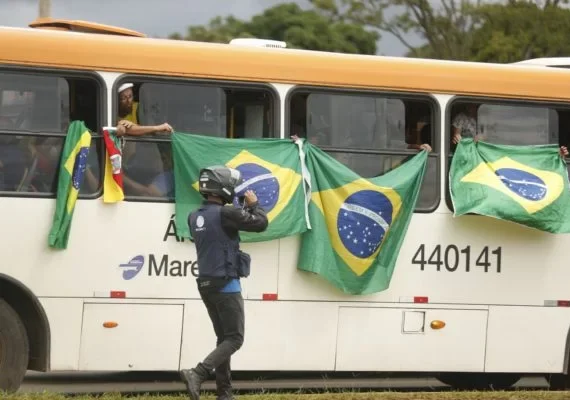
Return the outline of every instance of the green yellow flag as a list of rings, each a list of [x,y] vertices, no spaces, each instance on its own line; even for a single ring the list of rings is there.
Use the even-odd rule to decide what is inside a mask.
[[[312,195],[309,212],[312,229],[303,234],[298,264],[299,269],[319,274],[345,293],[354,294],[368,294],[388,289],[398,255],[417,201],[427,162],[427,152],[423,151],[384,175],[370,179],[364,179],[348,168],[316,147],[309,144],[307,151],[307,166],[311,175]]]
[[[87,162],[91,140],[91,133],[82,121],[73,121],[69,126],[61,158],[61,162],[59,172],[56,206],[51,229],[49,233],[48,242],[49,246],[55,248],[65,249],[67,246],[75,205],[83,180]]]
[[[555,233],[570,233],[570,195],[566,165],[559,152],[559,147],[555,145],[524,146],[498,145],[482,142],[475,142],[471,139],[463,139],[458,145],[452,160],[450,171],[450,188],[455,216],[473,213],[510,221],[540,230]]]
[[[308,175],[304,171],[304,155],[301,144],[296,144],[289,140],[277,139],[227,139],[175,132],[172,137],[175,187],[175,218],[178,237],[190,237],[187,219],[190,212],[199,207],[204,200],[198,191],[198,176],[201,168],[217,165],[225,165],[241,171],[244,182],[236,191],[239,195],[250,189],[254,191],[261,205],[268,215],[269,224],[266,232],[253,234],[245,232],[240,234],[243,242],[256,242],[276,239],[305,232],[309,226],[307,211],[310,194],[307,188]]]

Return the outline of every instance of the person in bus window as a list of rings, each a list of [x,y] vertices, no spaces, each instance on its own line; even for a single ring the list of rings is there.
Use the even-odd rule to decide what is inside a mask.
[[[119,87],[118,92],[119,99],[118,104],[119,108],[118,113],[119,120],[124,120],[129,121],[135,124],[138,124],[138,108],[139,102],[134,101],[133,84],[131,83],[124,83]]]
[[[476,141],[485,139],[485,135],[478,129],[477,118],[477,114],[480,104],[470,103],[465,106],[465,111],[457,114],[453,120],[451,129],[452,133],[452,143],[457,145],[462,138],[467,137],[471,137]],[[562,157],[566,157],[569,154],[566,146],[560,146],[559,152]]]
[[[429,152],[433,151],[432,150],[431,143],[431,124],[429,120],[429,116],[426,115],[418,120],[416,124],[409,127],[410,132],[409,139],[411,140],[415,140],[415,143],[408,143],[408,149],[425,150]]]
[[[453,144],[457,145],[462,138],[473,138],[475,141],[484,139],[483,135],[479,132],[477,122],[477,113],[479,105],[474,103],[470,103],[464,106],[464,111],[457,114],[453,120],[451,130]]]
[[[118,93],[119,95],[119,110],[118,117],[119,121],[117,126],[119,129],[117,133],[118,137],[124,134],[132,136],[138,136],[161,132],[172,133],[173,129],[167,122],[160,125],[152,126],[143,126],[139,125],[138,110],[139,103],[134,101],[133,87],[133,83],[125,83],[119,87]]]
[[[162,172],[162,167],[160,164],[160,155],[157,147],[155,143],[145,142],[126,141],[122,150],[122,156],[124,169],[123,174],[126,195],[140,195],[149,184],[152,177],[156,174]],[[117,136],[121,137],[130,136],[143,136],[158,133],[164,133],[169,134],[173,132],[173,128],[167,122],[160,125],[140,125],[138,112],[139,108],[139,103],[134,101],[133,83],[125,83],[119,87],[119,108],[117,128]]]
[[[162,163],[162,171],[155,176],[149,184],[142,184],[130,179],[129,182],[130,188],[132,193],[138,196],[165,198],[174,198],[174,179],[172,159],[172,155],[170,149],[163,148],[159,150]]]

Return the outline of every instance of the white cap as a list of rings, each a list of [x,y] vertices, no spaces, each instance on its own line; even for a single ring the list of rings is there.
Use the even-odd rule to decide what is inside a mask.
[[[131,83],[125,83],[120,86],[118,90],[118,93],[120,93],[129,88],[132,88],[133,86],[133,84]]]

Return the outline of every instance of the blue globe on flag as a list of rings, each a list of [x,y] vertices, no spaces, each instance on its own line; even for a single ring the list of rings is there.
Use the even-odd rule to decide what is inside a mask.
[[[389,199],[383,194],[379,192],[370,190],[361,190],[349,196],[342,205],[337,216],[337,227],[340,238],[344,246],[353,256],[360,258],[367,258],[374,254],[381,244],[392,222],[392,217],[393,207]]]
[[[260,205],[268,214],[275,206],[279,198],[280,191],[279,182],[273,174],[267,169],[255,163],[245,163],[236,167],[242,174],[243,183],[236,188],[236,197],[233,202],[236,207],[239,206],[237,198],[244,195],[247,190],[252,190],[257,196]]]
[[[506,187],[514,193],[523,198],[530,201],[539,201],[544,199],[547,194],[547,185],[541,178],[529,172],[513,168],[501,168],[495,171],[495,173]]]
[[[72,176],[72,185],[76,190],[80,190],[81,183],[82,183],[86,168],[87,164],[87,159],[89,152],[89,147],[81,147],[75,158],[75,161]]]

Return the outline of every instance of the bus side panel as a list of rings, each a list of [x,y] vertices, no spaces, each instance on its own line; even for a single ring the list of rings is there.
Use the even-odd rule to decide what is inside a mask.
[[[122,371],[177,370],[179,366],[180,352],[180,341],[182,328],[183,308],[182,304],[157,304],[109,303],[85,303],[81,335],[81,344],[79,365],[82,371]]]
[[[568,245],[568,235],[554,235],[507,221],[476,215],[468,215],[455,218],[449,213],[435,212],[431,214],[414,214],[402,244],[389,286],[386,290],[368,295],[352,296],[344,293],[322,275],[308,273],[298,268],[299,251],[302,240],[297,236],[280,240],[279,278],[279,300],[368,302],[381,303],[398,303],[417,296],[427,297],[430,304],[482,305],[492,304],[520,306],[524,305],[543,306],[545,300],[567,299],[568,295],[567,283],[570,278],[570,271],[562,260],[566,257]],[[335,266],[324,266],[324,271],[328,268],[332,271]]]
[[[334,365],[339,305],[329,303],[280,302],[245,300],[245,333],[243,346],[232,358],[232,370],[334,370]],[[213,349],[215,344],[215,334],[204,305],[198,302],[187,302],[185,310],[181,368],[192,368]]]
[[[38,298],[45,311],[50,325],[51,339],[50,343],[51,349],[50,369],[55,371],[60,370],[66,370],[73,371],[78,370],[78,366],[81,334],[82,325],[83,303],[83,299],[63,298]]]
[[[371,307],[340,307],[339,312],[339,329],[337,350],[336,369],[342,371],[435,371],[482,372],[484,367],[484,357],[487,310],[422,309],[418,308],[410,309]],[[432,325],[433,321],[444,322],[445,326]]]
[[[486,372],[554,373],[561,373],[563,369],[566,343],[570,322],[570,308],[526,307],[491,306],[489,312],[488,333],[485,368]]]

